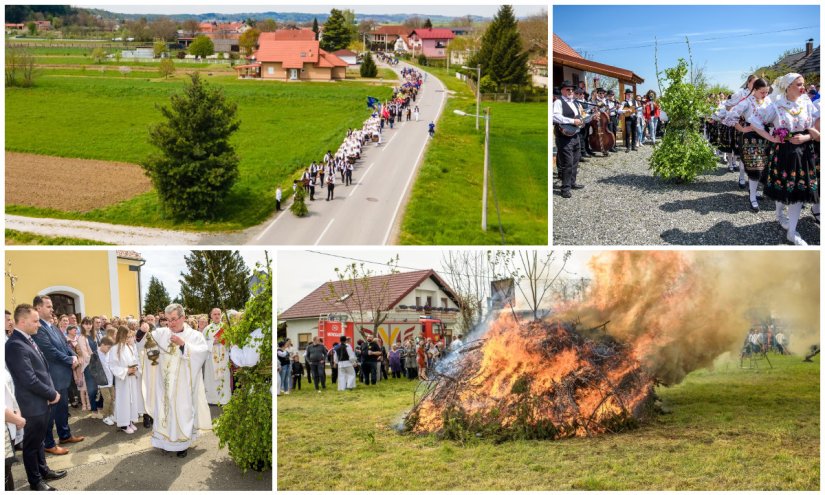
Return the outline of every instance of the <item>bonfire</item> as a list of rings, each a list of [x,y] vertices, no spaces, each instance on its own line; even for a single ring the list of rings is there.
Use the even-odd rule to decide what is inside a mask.
[[[502,313],[480,340],[470,342],[439,366],[424,392],[405,419],[406,430],[416,433],[436,433],[446,438],[462,440],[472,436],[492,437],[498,440],[519,439],[557,439],[566,437],[595,435],[633,428],[650,415],[653,409],[655,379],[643,370],[631,347],[618,341],[605,332],[605,325],[595,328],[580,328],[576,322],[560,321],[540,321],[518,322],[512,314]]]

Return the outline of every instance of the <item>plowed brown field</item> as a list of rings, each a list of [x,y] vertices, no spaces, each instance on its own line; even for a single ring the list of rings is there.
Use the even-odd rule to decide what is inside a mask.
[[[112,205],[129,199],[152,189],[152,184],[138,165],[130,163],[70,158],[22,153],[6,152],[5,174],[6,186],[5,192],[6,204],[20,205],[69,211],[83,212]]]

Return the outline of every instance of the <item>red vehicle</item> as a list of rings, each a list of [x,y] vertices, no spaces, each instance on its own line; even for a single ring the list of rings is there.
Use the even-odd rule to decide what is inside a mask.
[[[416,320],[408,319],[408,321],[387,320],[378,327],[378,335],[388,346],[394,343],[401,343],[409,336],[414,337],[430,338],[435,342],[446,338],[445,345],[448,345],[452,335],[447,335],[441,319],[422,316]],[[373,333],[373,322],[362,322],[342,321],[347,319],[345,315],[320,315],[318,326],[318,334],[326,348],[331,348],[333,344],[340,342],[340,335],[346,335],[352,343]]]

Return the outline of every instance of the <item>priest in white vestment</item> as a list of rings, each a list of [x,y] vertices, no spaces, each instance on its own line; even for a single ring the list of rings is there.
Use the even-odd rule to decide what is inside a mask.
[[[208,403],[224,405],[228,403],[231,395],[229,356],[228,350],[220,338],[215,339],[221,328],[222,315],[220,308],[213,308],[210,313],[210,324],[204,328],[203,334],[209,350],[209,356],[205,363],[204,370],[204,384]]]
[[[150,387],[154,395],[152,399],[153,434],[151,440],[152,447],[177,452],[178,457],[185,457],[188,449],[197,438],[198,432],[212,429],[211,417],[204,390],[202,368],[208,356],[208,347],[202,334],[185,323],[185,315],[183,307],[179,304],[170,304],[165,311],[169,326],[151,331],[151,335],[159,347],[160,351],[155,382]]]

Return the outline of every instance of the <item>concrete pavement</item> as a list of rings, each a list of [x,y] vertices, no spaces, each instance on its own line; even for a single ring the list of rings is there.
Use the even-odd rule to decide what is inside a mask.
[[[156,490],[160,491],[215,490],[235,491],[256,490],[272,491],[272,470],[261,473],[250,471],[244,474],[229,457],[227,448],[218,449],[218,440],[212,431],[198,438],[184,459],[150,446],[151,429],[145,429],[141,423],[137,425],[139,430],[131,435],[125,434],[116,427],[105,425],[101,420],[92,418],[85,412],[70,407],[71,416],[69,424],[73,434],[87,436],[84,441],[63,446],[70,450],[69,454],[58,456],[46,454],[46,462],[52,470],[68,470],[68,475],[60,480],[47,482],[58,490],[109,491],[135,491]],[[22,462],[22,453],[18,451],[17,456],[21,462],[14,465],[12,470],[17,490],[29,490]],[[210,406],[213,419],[220,414],[220,406]]]

